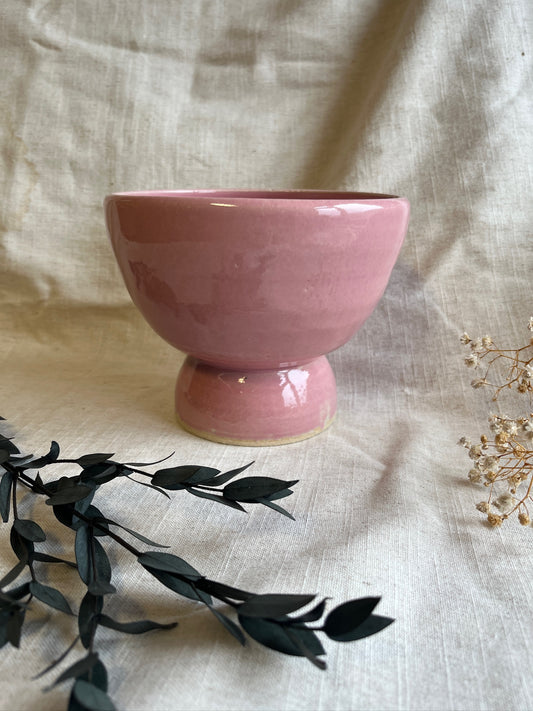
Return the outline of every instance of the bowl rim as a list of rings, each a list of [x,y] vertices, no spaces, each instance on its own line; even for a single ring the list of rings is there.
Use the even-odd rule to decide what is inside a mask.
[[[292,201],[296,202],[309,200],[330,201],[365,201],[406,200],[398,195],[365,191],[320,190],[308,189],[191,189],[177,190],[162,189],[158,190],[142,190],[114,192],[107,195],[105,201],[117,198],[161,199],[166,198],[182,198],[237,199],[264,201],[280,200],[285,202]]]

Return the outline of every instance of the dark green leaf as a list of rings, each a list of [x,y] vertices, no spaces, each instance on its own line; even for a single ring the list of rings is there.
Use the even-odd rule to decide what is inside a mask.
[[[54,682],[49,688],[52,688],[66,680],[73,678],[77,678],[92,669],[99,660],[97,653],[91,652],[84,657],[73,664],[64,671]]]
[[[144,482],[133,478],[131,476],[127,476],[127,478],[131,481],[135,483],[157,491],[159,493],[163,494],[166,498],[170,499],[171,498],[168,493],[161,488],[156,486],[155,486],[151,483]]]
[[[169,548],[169,546],[157,543],[148,538],[141,534],[116,522],[109,519],[103,517],[102,520],[106,522],[109,525],[113,525],[118,527],[124,530],[137,539],[149,545],[155,546],[159,548]]]
[[[248,617],[239,615],[239,621],[244,630],[254,639],[263,645],[267,647],[286,654],[294,656],[305,656],[300,648],[287,633],[287,629],[279,623],[272,620],[266,620],[259,618]],[[314,655],[319,655],[325,653],[320,641],[313,631],[306,629],[301,629],[293,628],[292,630],[298,637],[308,650]]]
[[[18,448],[14,445],[10,438],[0,435],[0,448],[7,450],[11,454],[19,454],[20,452]]]
[[[25,455],[23,456],[11,456],[10,461],[14,466],[19,467],[23,464],[27,463],[33,459],[33,455]]]
[[[103,595],[112,594],[116,593],[116,588],[110,583],[104,580],[100,579],[95,579],[89,583],[88,587],[88,591],[94,595]]]
[[[323,655],[326,653],[319,638],[312,630],[305,628],[299,628],[291,627],[290,629],[291,634],[289,639],[294,640],[294,635],[296,635],[300,641],[312,655]],[[297,646],[301,649],[300,645]],[[307,657],[307,654],[303,655]]]
[[[56,492],[60,488],[68,485],[72,482],[71,478],[63,476],[58,479],[47,482],[46,487],[48,493],[51,494]]]
[[[205,469],[202,467],[191,465],[182,466],[167,468],[156,471],[152,479],[152,484],[168,490],[178,490],[183,488],[182,483],[187,481],[199,470]],[[215,475],[215,470],[211,470],[214,472],[212,476]]]
[[[173,574],[152,568],[146,567],[149,572],[166,587],[176,593],[187,598],[209,605],[212,605],[212,598],[206,593],[196,587],[193,583],[183,579]]]
[[[115,707],[107,694],[95,685],[78,678],[73,688],[73,695],[83,708],[89,711],[115,711]]]
[[[301,652],[313,665],[322,670],[326,670],[327,666],[325,662],[317,657],[307,646],[302,640],[298,630],[286,627],[285,630],[289,638]]]
[[[158,464],[171,458],[176,452],[172,452],[171,454],[159,460],[151,462],[127,462],[123,466],[136,468],[150,466]]]
[[[36,581],[30,581],[30,591],[37,599],[53,608],[69,614],[73,614],[68,602],[60,591],[54,588],[42,584]]]
[[[263,594],[251,597],[239,606],[238,611],[240,616],[264,618],[279,618],[304,606],[314,600],[316,596],[312,595],[284,594]]]
[[[209,484],[211,486],[219,486],[226,483],[239,474],[251,466],[255,462],[251,462],[239,468],[235,469],[222,473],[203,483]]]
[[[208,606],[212,613],[217,619],[238,641],[242,646],[245,646],[245,639],[244,635],[239,627],[230,619],[225,615],[211,606]]]
[[[46,540],[46,535],[40,526],[35,522],[29,519],[21,519],[19,518],[15,520],[13,525],[16,531],[24,538],[30,541],[37,542],[41,542]]]
[[[0,580],[0,589],[8,585],[16,579],[20,574],[26,568],[27,562],[26,560],[19,560],[17,564]]]
[[[0,609],[0,650],[8,643],[7,628],[8,623],[11,615],[11,609]]]
[[[98,484],[90,480],[87,480],[84,485],[90,487],[92,490],[92,494],[85,497],[81,500],[77,501],[74,505],[75,511],[84,514],[89,508],[92,504],[92,501],[98,489]],[[93,508],[96,509],[96,507]]]
[[[172,554],[156,551],[143,553],[137,558],[143,567],[173,573],[191,580],[196,580],[202,577],[199,572],[184,560]]]
[[[9,452],[5,449],[0,449],[0,465],[9,460],[11,456]]]
[[[63,505],[57,505],[53,506],[53,511],[55,516],[60,523],[72,529],[72,525],[74,510],[72,506],[68,504]]]
[[[32,557],[33,561],[45,562],[50,563],[62,563],[68,566],[73,568],[77,568],[77,565],[75,563],[68,560],[59,558],[42,552],[35,551]]]
[[[18,602],[22,598],[29,594],[29,581],[5,592],[0,592],[0,607],[16,605],[15,606],[26,608],[28,604]]]
[[[324,631],[330,639],[337,641],[349,641],[356,628],[364,622],[369,617],[376,606],[380,602],[380,597],[368,597],[348,601],[333,609],[326,618],[324,624]]]
[[[347,632],[332,639],[339,642],[345,642],[358,640],[375,634],[381,631],[390,625],[394,620],[388,617],[371,614],[370,616],[354,629],[350,632]]]
[[[165,624],[156,622],[149,620],[143,620],[127,622],[119,622],[106,615],[102,614],[98,616],[98,623],[102,626],[121,632],[134,635],[143,634],[149,631],[163,629],[171,629],[177,626],[176,622]]]
[[[215,581],[205,578],[200,580],[196,583],[197,587],[219,599],[223,600],[227,599],[236,600],[246,600],[254,596],[254,593],[247,592]]]
[[[265,498],[257,498],[256,503],[262,504],[291,519],[292,520],[296,520],[287,510],[280,506],[274,503],[270,500]],[[254,502],[249,502],[252,503]]]
[[[94,666],[88,671],[81,675],[79,678],[90,683],[91,683],[106,693],[108,686],[108,680],[107,671],[101,660],[98,660]]]
[[[78,614],[78,624],[81,642],[87,650],[97,625],[97,616],[101,613],[103,606],[103,598],[100,596],[94,596],[88,591],[81,602]]]
[[[7,523],[9,519],[11,496],[11,491],[13,480],[13,474],[10,472],[5,472],[2,476],[0,483],[0,514],[4,523]]]
[[[6,640],[13,646],[17,648],[20,646],[20,641],[22,629],[25,617],[25,610],[21,608],[10,610],[5,629]]]
[[[299,480],[287,481],[266,477],[248,477],[232,482],[223,488],[224,497],[233,500],[244,501],[252,501],[258,498],[266,498],[295,484]]]
[[[106,552],[101,543],[94,538],[92,543],[94,550],[94,564],[96,572],[96,578],[101,581],[110,582],[112,575],[112,570],[110,562]]]
[[[325,598],[308,612],[293,618],[292,617],[293,622],[303,623],[307,623],[312,622],[319,620],[322,616],[325,608],[326,602],[328,598]]]
[[[194,489],[194,488],[187,486],[186,488],[188,492],[198,497],[215,501],[219,503],[244,512],[246,513],[246,510],[239,504],[235,501],[233,501],[226,499],[221,495],[214,494],[212,493]]]
[[[196,470],[192,475],[187,478],[187,483],[192,485],[205,483],[210,481],[216,476],[220,473],[220,470],[208,467],[200,466]]]
[[[57,442],[53,441],[52,440],[51,445],[49,452],[45,455],[27,463],[23,465],[23,469],[38,469],[43,466],[50,464],[56,461],[59,456],[60,452],[60,448]]]
[[[49,462],[52,462],[57,460],[59,456],[60,452],[60,448],[58,443],[52,440],[51,445],[49,452],[46,456],[47,456]]]
[[[112,572],[110,563],[104,548],[94,536],[92,530],[87,526],[82,526],[76,531],[75,546],[75,552],[79,575],[83,581],[88,585],[92,583],[110,583]],[[95,594],[103,594],[104,588],[109,592],[115,592],[108,586],[101,586],[95,585],[94,590]]]
[[[110,459],[115,453],[94,453],[92,454],[87,454],[80,457],[76,460],[79,465],[83,468],[90,467],[96,464],[102,463]]]
[[[93,556],[92,552],[91,541],[92,537],[87,526],[82,526],[76,531],[75,544],[75,553],[77,566],[80,577],[85,584],[88,585],[92,577],[92,560]]]
[[[72,482],[69,486],[65,486],[57,490],[50,498],[46,500],[45,504],[52,506],[62,505],[79,501],[92,494],[93,490],[92,488],[83,484],[79,484]]]
[[[72,689],[69,698],[67,709],[67,711],[86,711],[82,705],[78,703],[78,702],[74,696],[73,691]]]
[[[44,483],[41,477],[39,472],[37,472],[33,483],[32,490],[37,493],[44,493],[43,489],[44,487]]]
[[[8,643],[7,632],[8,612],[0,610],[0,650]]]
[[[12,549],[19,560],[24,560],[26,561],[30,558],[34,551],[34,543],[22,537],[12,526],[10,533],[10,542]]]
[[[292,489],[283,489],[274,493],[267,497],[261,497],[268,500],[269,501],[273,501],[281,499],[291,495],[295,492],[292,491]]]
[[[93,465],[92,466],[84,468],[80,476],[81,482],[92,481],[101,484],[108,482],[115,478],[119,475],[118,467],[113,463],[105,462]]]
[[[104,536],[108,535],[109,528],[107,522],[107,520],[99,509],[91,504],[87,507],[85,511],[82,511],[84,517],[89,519],[96,524],[100,525],[94,527],[93,532],[95,536]],[[88,525],[87,521],[83,521],[74,515],[73,518],[73,528],[77,528],[81,525]]]

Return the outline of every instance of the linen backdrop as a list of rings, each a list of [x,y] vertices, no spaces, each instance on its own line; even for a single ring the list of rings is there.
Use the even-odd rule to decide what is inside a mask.
[[[531,5],[528,1],[394,0],[4,0],[0,9],[1,115],[0,412],[22,451],[41,453],[56,439],[68,458],[95,451],[113,452],[124,461],[149,461],[176,451],[175,464],[202,464],[225,470],[255,460],[253,473],[301,480],[287,504],[296,522],[255,507],[246,515],[179,493],[171,501],[123,480],[109,485],[100,505],[108,515],[166,544],[209,577],[259,592],[312,592],[331,597],[330,606],[357,596],[382,595],[378,611],[397,620],[379,635],[351,644],[326,643],[328,671],[322,673],[303,659],[283,657],[251,641],[242,649],[206,609],[176,597],[137,571],[127,551],[110,547],[118,593],[109,600],[107,611],[119,619],[180,620],[176,629],[135,638],[103,630],[96,646],[110,673],[109,692],[119,709],[241,710],[532,709],[532,530],[511,520],[497,530],[483,524],[474,504],[484,496],[467,482],[468,456],[455,444],[462,434],[478,436],[493,405],[484,391],[472,391],[458,335],[490,333],[504,345],[527,343],[531,300],[532,244]],[[205,442],[180,430],[173,417],[173,384],[182,356],[156,336],[131,304],[112,255],[103,219],[104,194],[138,188],[338,188],[392,193],[409,197],[413,211],[406,241],[383,300],[358,334],[330,357],[339,385],[339,410],[335,425],[319,437],[284,447],[248,449]],[[42,693],[55,675],[29,682],[74,639],[72,620],[34,601],[20,649],[3,648],[0,699],[2,709],[65,708],[69,684]],[[64,586],[75,611],[83,590],[73,571],[54,569],[41,581]],[[71,543],[43,507],[51,549],[68,557]],[[0,542],[3,572],[14,564],[6,525]],[[56,674],[82,655],[79,649],[57,668]],[[524,399],[515,415],[530,407]]]

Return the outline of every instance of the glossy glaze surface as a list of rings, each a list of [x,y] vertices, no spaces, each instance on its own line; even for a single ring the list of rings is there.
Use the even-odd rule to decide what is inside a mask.
[[[205,438],[228,443],[251,446],[285,444],[310,437],[326,429],[332,422],[336,409],[336,388],[334,376],[326,358],[322,356],[305,365],[293,368],[273,370],[224,370],[210,366],[189,356],[180,370],[176,386],[176,411],[180,422],[185,429]]]
[[[212,439],[242,443],[271,443],[301,439],[327,427],[335,411],[334,377],[319,357],[344,344],[370,315],[384,291],[405,236],[410,206],[404,198],[366,193],[346,193],[311,191],[199,191],[123,192],[105,198],[106,220],[115,255],[132,299],[154,330],[172,345],[190,355],[178,379],[176,398],[178,417],[187,429]],[[306,395],[287,405],[289,394],[298,392],[298,386]]]

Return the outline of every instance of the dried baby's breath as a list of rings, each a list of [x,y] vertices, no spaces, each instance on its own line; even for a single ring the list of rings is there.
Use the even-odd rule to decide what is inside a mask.
[[[509,517],[515,515],[522,526],[531,526],[529,507],[533,502],[533,413],[516,417],[491,413],[488,421],[491,435],[482,434],[477,442],[462,436],[458,443],[465,448],[473,464],[467,475],[471,483],[485,487],[488,491],[487,499],[475,505],[477,509],[485,515],[490,526],[499,527]],[[470,350],[464,361],[468,368],[483,369],[482,376],[470,382],[473,388],[491,387],[494,402],[504,390],[513,390],[520,394],[533,394],[533,339],[518,349],[500,349],[489,335],[473,339],[464,332],[459,341]],[[533,316],[526,327],[533,332]]]

